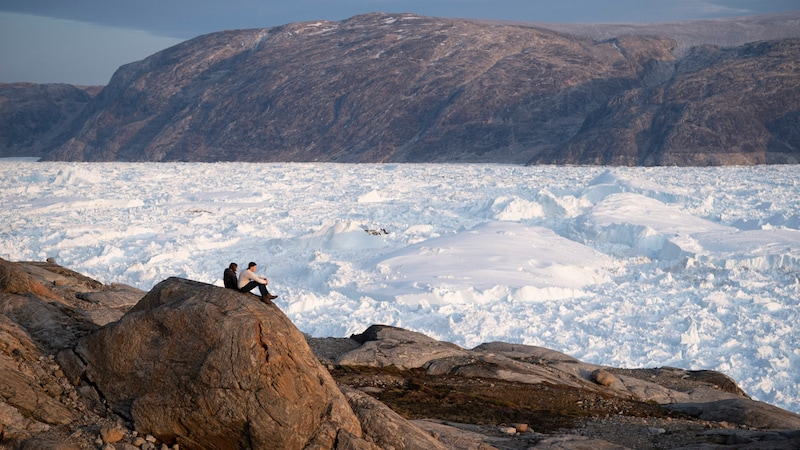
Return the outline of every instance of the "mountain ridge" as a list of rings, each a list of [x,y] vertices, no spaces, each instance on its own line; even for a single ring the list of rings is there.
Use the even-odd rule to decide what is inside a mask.
[[[40,154],[46,160],[83,161],[177,161],[481,162],[525,164],[701,165],[788,163],[800,162],[800,140],[796,132],[800,99],[800,39],[789,38],[728,48],[708,45],[683,48],[686,42],[665,36],[626,33],[615,27],[619,36],[598,40],[586,26],[583,36],[536,26],[424,17],[412,14],[372,13],[337,22],[322,21],[290,24],[274,28],[225,31],[201,36],[120,68],[110,82]],[[775,15],[785,23],[800,19],[800,14]],[[751,19],[763,30],[766,18]]]
[[[655,35],[662,36],[675,40],[678,44],[678,50],[683,51],[695,46],[712,45],[722,47],[734,47],[757,41],[774,40],[800,37],[800,11],[752,16],[643,23],[561,23],[476,20],[485,23],[505,23],[539,27],[570,34],[588,37],[597,40],[605,40],[628,35]]]

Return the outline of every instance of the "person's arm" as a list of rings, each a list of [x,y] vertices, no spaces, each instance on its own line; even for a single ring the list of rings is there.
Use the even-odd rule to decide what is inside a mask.
[[[242,286],[246,285],[248,281],[254,281],[258,283],[266,285],[268,284],[268,280],[259,276],[255,273],[249,270],[248,269],[245,273],[244,271],[245,282],[239,284]]]

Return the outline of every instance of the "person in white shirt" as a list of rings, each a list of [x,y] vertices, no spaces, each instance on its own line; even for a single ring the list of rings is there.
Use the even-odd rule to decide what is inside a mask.
[[[269,282],[267,278],[259,276],[255,273],[257,269],[257,264],[254,262],[250,262],[247,269],[241,272],[238,279],[239,292],[250,292],[253,288],[258,287],[261,294],[262,301],[267,302],[271,302],[271,300],[278,297],[270,294],[267,289],[268,282]]]

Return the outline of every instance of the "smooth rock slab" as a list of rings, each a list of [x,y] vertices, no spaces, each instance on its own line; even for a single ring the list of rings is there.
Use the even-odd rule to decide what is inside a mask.
[[[436,340],[422,334],[400,328],[383,325],[372,325],[363,334],[351,336],[351,339],[362,343],[361,347],[339,356],[336,361],[337,365],[346,366],[395,367],[399,369],[409,369],[422,367],[430,361],[443,358],[457,356],[467,356],[470,352],[454,344]]]
[[[95,384],[115,412],[133,421],[136,432],[154,435],[160,442],[175,443],[188,448],[332,448],[339,429],[360,438],[362,434],[359,422],[330,376],[313,355],[300,332],[274,304],[265,305],[251,295],[183,279],[171,278],[157,285],[120,320],[81,340],[75,351],[86,361],[86,377]]]

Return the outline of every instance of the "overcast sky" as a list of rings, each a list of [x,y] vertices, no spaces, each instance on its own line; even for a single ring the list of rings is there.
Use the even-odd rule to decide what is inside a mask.
[[[630,22],[657,22],[767,14],[800,9],[800,0],[450,0],[135,0],[0,0],[0,82],[59,82],[88,85],[105,85],[119,65],[139,60],[160,50],[201,34],[230,29],[271,27],[287,23],[322,19],[338,20],[369,12],[406,12],[440,17],[502,19],[537,22],[617,23]]]

